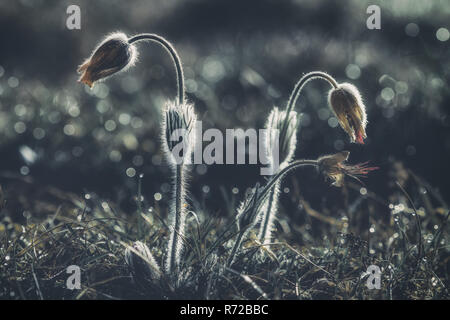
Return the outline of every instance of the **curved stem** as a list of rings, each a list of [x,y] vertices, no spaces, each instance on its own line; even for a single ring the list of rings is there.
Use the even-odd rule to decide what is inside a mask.
[[[164,38],[158,35],[154,34],[139,34],[128,39],[128,43],[132,44],[138,41],[144,40],[148,40],[156,42],[163,46],[170,54],[176,69],[177,82],[178,86],[178,93],[177,97],[179,105],[185,103],[184,79],[183,70],[181,60],[178,55],[177,52],[171,43]]]
[[[314,79],[321,79],[327,81],[333,88],[337,88],[338,84],[336,80],[330,75],[324,72],[318,71],[314,71],[306,74],[302,76],[295,86],[291,94],[287,104],[286,113],[286,120],[283,125],[280,134],[280,141],[283,141],[287,130],[288,124],[289,114],[294,108],[298,99],[299,95],[306,83]]]
[[[256,190],[259,198],[255,204],[255,207],[251,210],[258,211],[260,207],[264,202],[266,197],[271,190],[274,185],[281,178],[290,171],[294,170],[302,166],[318,166],[318,160],[296,160],[283,169],[278,171],[275,175],[260,191]],[[244,238],[248,231],[250,226],[240,231],[231,251],[230,256],[228,257],[226,265],[231,266],[236,258],[239,249]]]
[[[274,177],[264,186],[261,192],[261,198],[265,197],[272,187],[277,181],[279,179],[289,172],[290,171],[302,166],[317,166],[319,161],[315,160],[296,160],[291,163],[286,167],[276,173]]]
[[[301,166],[310,165],[317,166],[317,160],[297,160],[278,172],[268,183],[263,192],[265,193],[269,192],[268,197],[266,210],[262,213],[261,217],[262,217],[260,229],[258,236],[260,241],[263,243],[272,241],[270,239],[272,230],[273,220],[276,214],[277,206],[278,206],[279,190],[283,176],[289,172],[287,171],[293,170]],[[263,193],[261,197],[265,196]]]
[[[318,71],[314,71],[308,73],[301,77],[295,86],[292,92],[288,101],[286,110],[288,115],[292,111],[296,103],[301,91],[306,83],[314,79],[322,79],[328,82],[333,88],[337,88],[338,84],[336,80],[331,76],[324,72]]]
[[[293,110],[301,91],[307,82],[314,79],[322,79],[326,81],[334,88],[338,87],[337,81],[331,76],[324,72],[318,71],[313,71],[302,76],[295,86],[288,101],[285,115],[285,119],[282,125],[279,140],[286,144],[287,139],[286,138],[287,130],[289,125],[290,113]],[[259,238],[262,243],[270,242],[271,231],[274,215],[276,214],[276,210],[278,199],[278,190],[282,182],[277,182],[277,185],[270,192],[267,209],[262,216],[262,220],[259,234]]]

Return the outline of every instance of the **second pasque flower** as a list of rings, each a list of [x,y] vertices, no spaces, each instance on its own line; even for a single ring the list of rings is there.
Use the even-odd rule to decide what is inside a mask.
[[[104,39],[100,44],[93,52],[90,58],[87,59],[77,70],[81,75],[79,81],[84,83],[91,87],[93,86],[96,81],[106,78],[120,71],[123,71],[133,65],[137,57],[137,51],[134,45],[130,44],[127,37],[124,33],[113,33]]]

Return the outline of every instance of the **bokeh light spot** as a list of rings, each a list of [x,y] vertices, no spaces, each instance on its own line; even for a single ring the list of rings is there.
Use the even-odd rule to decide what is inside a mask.
[[[385,87],[387,88],[382,89],[381,94],[381,96],[384,100],[389,101],[393,99],[395,97],[395,93],[393,89],[389,87]]]
[[[436,33],[436,38],[440,41],[445,42],[443,41],[448,41],[450,37],[449,29],[441,27],[443,28],[439,28]]]
[[[359,78],[361,75],[361,70],[358,65],[352,64],[348,64],[345,71],[347,76],[347,77],[354,80]]]
[[[126,171],[126,175],[131,178],[135,176],[136,174],[136,170],[134,168],[130,167],[131,168],[127,168]]]
[[[405,28],[405,32],[408,36],[412,37],[416,37],[419,34],[420,30],[420,29],[418,25],[414,23],[408,23]]]

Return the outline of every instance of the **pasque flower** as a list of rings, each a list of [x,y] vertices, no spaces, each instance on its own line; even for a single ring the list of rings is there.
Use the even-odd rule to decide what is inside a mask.
[[[328,100],[331,108],[335,114],[341,126],[347,133],[350,137],[351,141],[363,144],[366,137],[365,129],[367,122],[367,118],[364,104],[357,88],[353,85],[349,83],[340,83],[337,87],[332,89],[329,93]]]
[[[123,33],[113,33],[104,39],[93,52],[90,58],[87,59],[77,70],[81,75],[78,82],[83,82],[92,88],[95,82],[99,80],[104,79],[120,71],[123,71],[133,65],[137,57],[137,51],[134,45],[128,42],[128,37]]]
[[[288,101],[287,112],[292,111],[301,92],[306,83],[314,79],[321,79],[327,81],[332,87],[329,93],[328,98],[329,105],[337,118],[341,127],[346,131],[350,138],[351,142],[355,142],[363,144],[366,137],[366,133],[365,130],[367,122],[366,110],[360,94],[358,90],[354,85],[347,83],[339,83],[329,74],[319,71],[313,71],[302,76],[295,86]]]
[[[319,171],[327,178],[334,182],[331,184],[340,188],[343,184],[344,178],[346,175],[351,177],[359,181],[359,177],[365,176],[371,171],[378,169],[378,167],[369,167],[367,162],[351,165],[345,163],[351,153],[347,151],[343,151],[338,153],[330,155],[326,155],[321,157],[317,160],[318,164]]]
[[[292,160],[295,151],[296,139],[296,131],[295,129],[297,120],[292,120],[293,118],[297,119],[296,113],[292,116],[294,108],[302,90],[307,83],[314,79],[319,79],[324,80],[330,84],[332,88],[328,97],[329,105],[345,132],[349,135],[351,142],[363,143],[366,134],[365,130],[367,119],[364,105],[361,97],[356,87],[347,83],[339,83],[330,75],[324,72],[318,71],[313,71],[302,76],[296,84],[291,94],[287,104],[286,111],[280,112],[275,107],[269,117],[268,126],[280,130],[279,143],[280,169],[282,170],[288,166]],[[258,238],[264,243],[270,243],[271,236],[275,215],[277,211],[277,206],[281,179],[278,178],[272,189],[260,216],[261,223]],[[341,167],[338,171],[335,167],[330,167],[329,176],[333,180],[335,185],[341,185],[344,174]],[[266,147],[269,151],[269,159],[274,149],[271,134],[266,142]],[[333,158],[323,158],[324,164],[331,161],[337,161]],[[362,167],[354,167],[346,166],[355,170],[359,169],[363,170],[365,168],[363,164]],[[340,155],[342,158],[345,154]]]
[[[123,33],[116,33],[107,37],[94,51],[91,56],[77,70],[82,74],[79,81],[92,87],[95,82],[124,70],[133,65],[137,56],[136,43],[144,41],[152,41],[158,43],[170,54],[176,70],[177,82],[177,98],[175,102],[168,102],[165,109],[162,134],[164,151],[173,173],[173,187],[170,208],[170,235],[164,268],[167,274],[171,276],[176,280],[178,276],[176,271],[180,267],[181,253],[183,248],[185,221],[188,207],[185,194],[186,182],[185,172],[188,168],[189,160],[195,144],[194,129],[196,118],[193,105],[187,103],[185,97],[184,78],[181,60],[172,44],[163,37],[158,35],[145,33],[136,35],[129,38]],[[147,272],[147,265],[141,266],[142,261],[136,258],[136,252],[145,258],[150,253],[144,244],[138,242],[133,245],[134,252],[129,250],[126,257],[135,270],[140,268]],[[152,265],[152,261],[146,263]]]

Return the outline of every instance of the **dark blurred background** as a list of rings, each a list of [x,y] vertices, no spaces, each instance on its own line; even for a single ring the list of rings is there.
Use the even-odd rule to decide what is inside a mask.
[[[150,202],[167,200],[170,180],[168,168],[163,164],[159,138],[161,111],[166,100],[175,98],[176,88],[174,69],[165,51],[155,44],[139,44],[140,59],[137,66],[90,89],[78,83],[77,67],[107,33],[120,30],[130,35],[143,32],[159,33],[174,43],[184,63],[188,95],[203,123],[203,128],[262,128],[272,106],[284,107],[294,85],[303,73],[315,70],[328,72],[341,82],[351,82],[361,89],[368,111],[368,138],[364,146],[351,144],[327,106],[328,84],[320,81],[308,83],[295,109],[303,114],[298,140],[296,158],[312,158],[342,150],[351,150],[351,162],[369,161],[380,168],[365,180],[365,188],[384,198],[389,197],[399,166],[409,169],[439,190],[446,200],[450,197],[449,165],[450,161],[449,72],[449,23],[450,5],[447,0],[437,1],[333,1],[313,0],[309,1],[251,0],[246,1],[200,0],[185,1],[167,0],[137,1],[64,1],[20,0],[0,2],[0,184],[6,185],[18,177],[31,179],[38,186],[49,186],[79,194],[93,193],[117,203],[127,212],[133,211],[139,176],[143,172],[143,194]],[[211,166],[197,165],[193,170],[190,189],[193,203],[203,203],[212,212],[226,213],[230,197],[241,200],[245,189],[262,180],[258,166]],[[338,199],[340,191],[329,187],[317,173],[303,170],[285,182],[290,189],[294,178],[306,198],[317,203]],[[381,30],[370,30],[366,28],[367,8],[371,3],[381,6]],[[68,30],[66,8],[73,3],[81,7],[81,30]]]

